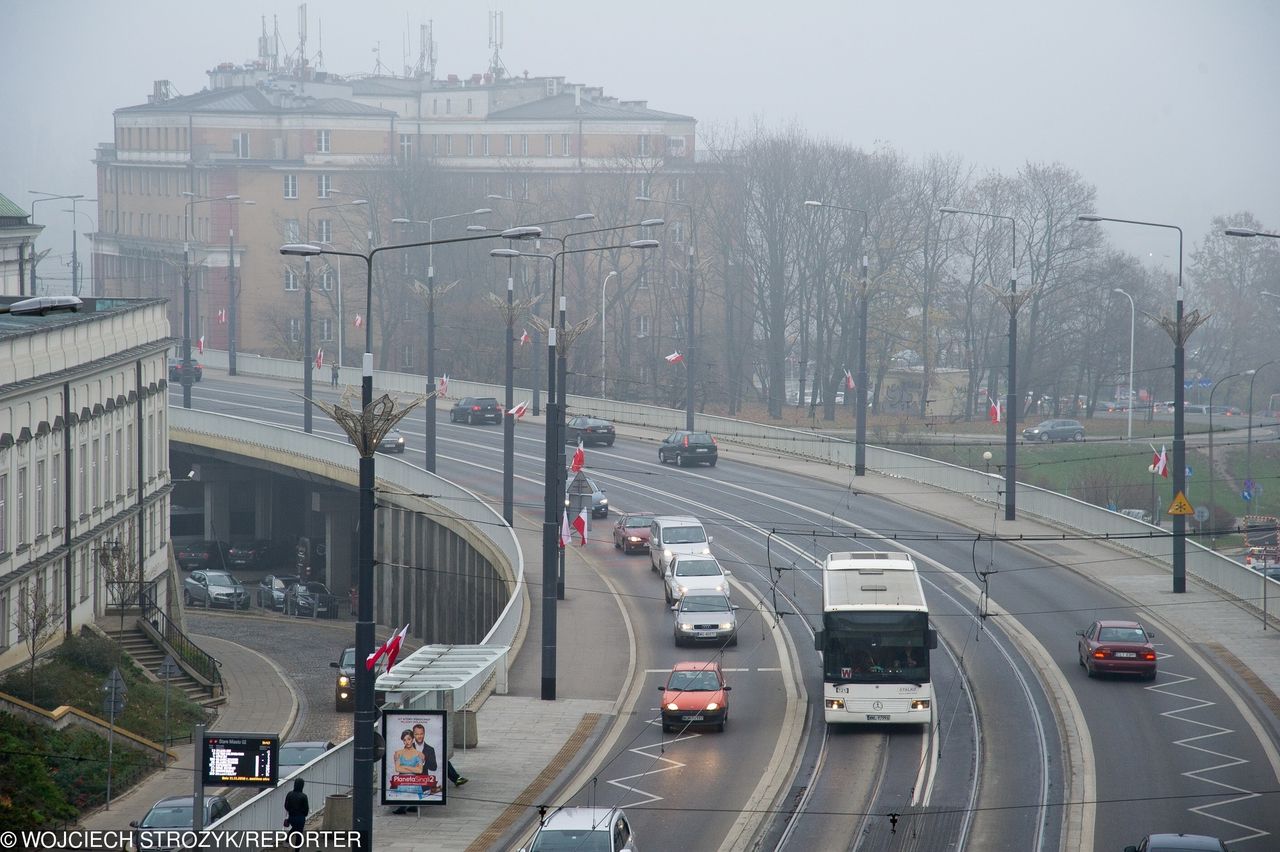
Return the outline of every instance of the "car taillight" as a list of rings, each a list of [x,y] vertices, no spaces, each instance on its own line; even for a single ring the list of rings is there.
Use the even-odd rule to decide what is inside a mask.
[[[1092,655],[1095,659],[1105,659],[1111,656],[1111,649],[1107,648],[1097,648]]]
[[[718,444],[717,440],[716,440],[713,435],[711,438],[713,445],[714,445]]]
[[[473,405],[471,409],[473,411],[480,411],[481,407],[477,405]]]
[[[683,438],[683,445],[684,447],[688,447],[689,443],[688,435]]]
[[[1150,661],[1154,661],[1156,658],[1156,654],[1152,651],[1144,651],[1142,654],[1142,659]]]

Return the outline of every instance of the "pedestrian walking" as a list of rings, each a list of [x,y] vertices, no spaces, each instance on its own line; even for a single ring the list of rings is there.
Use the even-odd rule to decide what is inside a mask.
[[[291,829],[291,833],[301,833],[305,828],[306,820],[309,814],[309,803],[307,795],[303,792],[304,780],[299,778],[294,781],[294,788],[286,795],[284,803],[286,814],[284,825]]]
[[[335,361],[331,366],[331,386],[337,387],[339,383],[339,367]]]

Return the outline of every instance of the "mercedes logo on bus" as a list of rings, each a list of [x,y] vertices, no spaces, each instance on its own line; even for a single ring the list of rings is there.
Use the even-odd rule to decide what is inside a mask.
[[[878,711],[883,709],[883,705],[881,701],[874,701],[871,709]]]

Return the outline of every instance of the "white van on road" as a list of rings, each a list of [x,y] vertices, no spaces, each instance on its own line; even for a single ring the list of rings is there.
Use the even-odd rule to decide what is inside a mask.
[[[649,547],[651,560],[651,568],[661,576],[666,576],[673,557],[677,555],[710,555],[710,544],[712,539],[707,535],[700,521],[690,516],[658,516],[651,522]]]

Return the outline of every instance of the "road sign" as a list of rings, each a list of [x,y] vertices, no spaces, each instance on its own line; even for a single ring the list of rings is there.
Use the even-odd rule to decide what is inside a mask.
[[[1202,524],[1208,520],[1209,516],[1209,512],[1208,508],[1202,505],[1195,508],[1194,517],[1196,521]]]
[[[1207,388],[1211,387],[1214,383],[1214,379],[1207,377],[1201,377],[1197,383],[1200,388]]]
[[[1183,493],[1180,491],[1175,496],[1172,502],[1167,510],[1167,514],[1174,515],[1192,515],[1196,512]]]
[[[1250,502],[1252,499],[1252,492],[1247,488],[1244,490],[1242,490],[1241,495],[1242,499],[1246,502]]]
[[[1195,386],[1195,379],[1185,379],[1184,382],[1184,389],[1188,390]]]
[[[1192,477],[1193,473],[1193,468],[1188,464],[1185,468],[1185,476],[1188,478]]]
[[[103,694],[102,711],[113,719],[122,713],[126,702],[127,687],[118,669],[113,668],[102,687]]]

